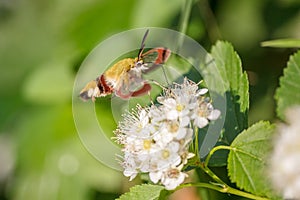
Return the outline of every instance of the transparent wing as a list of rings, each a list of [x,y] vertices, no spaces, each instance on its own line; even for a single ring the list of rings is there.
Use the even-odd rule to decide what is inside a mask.
[[[168,49],[163,47],[159,47],[150,50],[143,54],[141,57],[143,61],[143,66],[142,71],[145,73],[155,69],[165,63],[168,59],[171,54],[171,51]]]
[[[133,68],[129,71],[123,74],[116,88],[115,94],[120,97],[124,99],[130,98],[134,92],[135,92],[141,89],[144,85],[144,81],[142,77],[141,71],[137,70]]]
[[[161,47],[160,47],[149,50],[145,53],[141,55],[141,62],[136,62],[135,67],[131,68],[128,72],[122,74],[120,78],[120,80],[115,88],[115,94],[120,97],[124,99],[128,99],[132,96],[138,96],[143,94],[147,92],[151,89],[151,86],[148,84],[146,82],[142,77],[142,73],[146,73],[160,66],[167,61],[171,53],[169,49]]]

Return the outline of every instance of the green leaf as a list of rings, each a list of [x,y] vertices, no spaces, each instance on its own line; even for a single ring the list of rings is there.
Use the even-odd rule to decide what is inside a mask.
[[[119,200],[158,200],[160,197],[160,193],[164,188],[163,186],[155,185],[144,184],[142,185],[137,185],[131,188],[130,190],[131,191],[124,194],[117,199]]]
[[[300,39],[294,39],[288,38],[290,39],[281,39],[266,41],[262,42],[261,45],[263,47],[267,47],[288,48],[299,48],[300,46]]]
[[[235,183],[240,188],[257,195],[266,196],[270,197],[275,193],[271,191],[268,181],[265,168],[267,161],[267,156],[271,148],[271,139],[274,132],[275,127],[268,122],[261,121],[255,124],[248,129],[244,131],[238,136],[236,138],[231,145],[232,149],[229,154],[228,161],[228,173],[231,181]]]
[[[211,55],[215,62],[216,67],[220,75],[220,81],[211,80],[210,81],[208,77],[208,81],[214,82],[214,88],[209,88],[211,93],[215,92],[219,98],[226,98],[226,103],[225,108],[218,108],[222,111],[221,117],[225,118],[225,122],[223,130],[221,139],[218,145],[230,145],[236,136],[243,130],[248,127],[248,119],[247,115],[249,107],[249,97],[248,88],[249,90],[247,74],[242,69],[241,61],[238,55],[234,50],[233,46],[229,42],[218,41],[215,46],[213,46],[211,51]],[[210,161],[210,165],[218,166],[226,164],[227,155],[227,151],[219,151],[215,153]],[[213,75],[210,79],[214,79]]]
[[[300,51],[298,51],[298,52],[291,56],[288,62],[287,67],[284,71],[283,75],[284,76],[280,78],[280,86],[276,91],[275,98],[277,101],[277,115],[282,119],[284,119],[284,113],[287,108],[294,105],[299,104],[300,104],[300,83],[299,79],[300,73]]]
[[[215,46],[212,47],[211,54],[215,61],[216,65],[222,76],[223,80],[223,84],[225,84],[225,92],[230,92],[235,99],[231,99],[232,104],[238,103],[240,105],[238,110],[235,111],[245,112],[248,110],[249,106],[248,80],[246,72],[243,72],[242,67],[241,61],[238,55],[234,50],[233,46],[229,42],[218,41]],[[246,127],[246,122],[241,122],[239,127]],[[243,117],[246,118],[246,116]]]

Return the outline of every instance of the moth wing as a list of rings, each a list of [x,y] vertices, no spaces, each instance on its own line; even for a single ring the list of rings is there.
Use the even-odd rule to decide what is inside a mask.
[[[171,54],[171,52],[169,49],[162,47],[157,47],[159,48],[154,48],[144,53],[141,57],[143,61],[143,66],[142,71],[145,73],[155,69],[165,63],[168,59]]]
[[[159,47],[150,50],[143,54],[141,56],[142,63],[137,63],[135,67],[132,68],[128,71],[123,73],[120,78],[115,88],[115,94],[121,98],[126,99],[130,98],[132,96],[139,96],[147,92],[151,89],[151,86],[145,82],[145,81],[142,77],[142,73],[146,73],[160,66],[166,62],[171,54],[171,51],[168,49],[163,47]]]
[[[120,97],[124,99],[127,99],[131,97],[133,93],[137,91],[144,86],[144,81],[141,74],[141,71],[137,70],[133,68],[134,69],[132,69],[125,73],[120,77],[120,80],[116,87],[115,94]]]

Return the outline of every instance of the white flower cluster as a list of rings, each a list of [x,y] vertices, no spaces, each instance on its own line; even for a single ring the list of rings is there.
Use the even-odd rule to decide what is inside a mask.
[[[284,199],[300,199],[300,136],[300,126],[299,122],[300,114],[300,106],[297,107],[294,107],[288,110],[286,114],[286,118],[289,125],[283,124],[279,127],[279,134],[276,140],[273,153],[271,159],[271,167],[270,174],[274,185],[278,190],[282,192]]]
[[[186,78],[182,84],[174,84],[172,88],[164,90],[164,94],[156,99],[160,105],[154,105],[144,108],[138,105],[136,109],[131,113],[125,113],[123,121],[119,123],[118,128],[115,132],[118,143],[122,145],[124,154],[122,164],[124,170],[123,174],[132,180],[139,172],[148,173],[152,182],[157,183],[160,181],[168,190],[172,190],[182,183],[187,175],[182,170],[188,159],[195,155],[188,151],[189,145],[193,139],[193,127],[203,128],[208,124],[210,120],[216,120],[220,115],[220,110],[214,109],[208,97],[203,96],[209,91],[206,89],[198,89],[198,85]]]

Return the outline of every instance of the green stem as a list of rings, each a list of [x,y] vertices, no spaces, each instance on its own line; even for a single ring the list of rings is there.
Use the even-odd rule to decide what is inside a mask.
[[[207,174],[215,181],[219,184],[221,185],[225,185],[223,186],[228,185],[223,181],[213,172],[206,166],[201,164],[196,165],[200,168]]]
[[[215,190],[220,192],[223,193],[233,194],[238,196],[245,197],[251,199],[264,200],[268,200],[268,198],[261,197],[259,196],[236,189],[229,186],[223,181],[212,171],[208,168],[208,164],[211,157],[214,153],[215,152],[222,149],[229,150],[233,150],[233,148],[229,146],[215,146],[209,153],[204,163],[197,161],[194,163],[195,167],[199,167],[200,168],[214,180],[214,182],[209,184],[210,183],[194,183],[184,184],[178,187],[176,190],[185,187],[193,186],[197,187],[201,187]]]
[[[184,183],[186,184],[182,184],[175,189],[178,190],[179,190],[183,188],[190,187],[198,187],[210,189],[218,191],[220,191],[221,187],[219,186],[208,183]]]
[[[217,39],[221,39],[222,38],[221,33],[218,26],[217,21],[213,12],[209,4],[208,0],[198,0],[198,6],[204,22],[208,35],[209,39],[210,37],[211,42],[215,42]]]
[[[194,141],[195,147],[195,151],[194,151],[196,155],[195,155],[198,159],[199,155],[199,142],[198,144],[199,140],[198,131],[198,127],[193,128],[195,129],[195,134],[194,132],[195,136],[195,143]]]
[[[217,146],[212,149],[209,153],[205,160],[204,165],[204,166],[208,166],[209,162],[211,157],[216,151],[224,149],[222,150],[233,150],[233,148],[229,146],[221,145],[219,146]]]
[[[247,198],[251,199],[262,200],[268,200],[270,199],[258,196],[242,191],[238,190],[227,185],[212,184],[206,183],[186,183],[188,184],[183,184],[176,188],[176,190],[178,190],[187,187],[198,187],[210,189],[223,193],[231,194]]]
[[[185,0],[183,4],[181,14],[181,18],[179,24],[179,31],[183,34],[179,36],[178,41],[177,47],[175,52],[178,53],[183,43],[185,34],[186,34],[187,29],[190,15],[193,2],[193,0]]]
[[[184,3],[183,7],[182,8],[182,13],[180,22],[179,26],[179,31],[184,34],[186,34],[186,32],[187,28],[190,15],[192,6],[193,0],[186,0]]]

